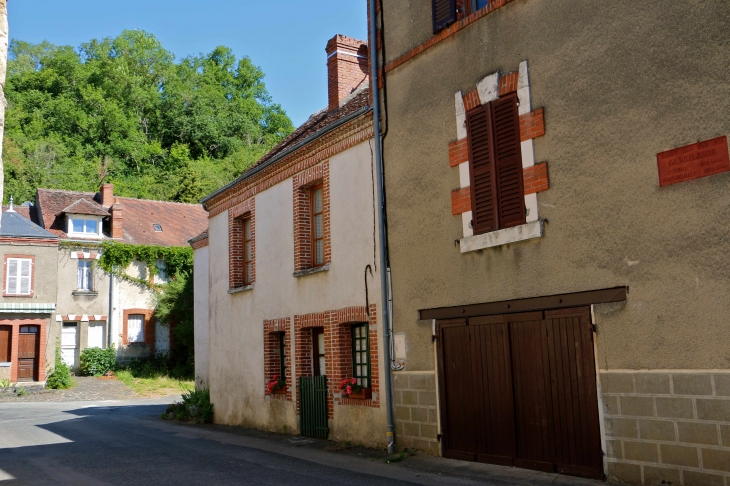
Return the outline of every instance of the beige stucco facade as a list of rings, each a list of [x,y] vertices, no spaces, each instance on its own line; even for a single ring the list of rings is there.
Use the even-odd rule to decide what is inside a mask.
[[[723,388],[730,363],[729,289],[730,259],[725,247],[730,235],[726,221],[729,172],[659,188],[657,153],[729,134],[730,85],[730,51],[726,43],[730,6],[721,0],[696,3],[517,0],[508,3],[386,72],[388,134],[383,142],[394,302],[394,331],[406,337],[405,371],[394,373],[397,427],[401,446],[420,441],[420,447],[438,454],[438,445],[431,435],[435,417],[412,419],[412,404],[398,403],[400,394],[411,389],[406,375],[435,377],[435,349],[431,339],[433,322],[417,320],[420,309],[492,302],[624,286],[629,288],[627,302],[593,306],[600,387],[617,372],[624,385],[602,390],[603,436],[607,473],[611,479],[650,484],[663,480],[684,484],[725,484],[730,458],[730,438],[720,433],[730,427],[730,403]],[[449,143],[459,138],[454,98],[456,92],[468,93],[488,75],[518,71],[521,62],[528,66],[530,109],[545,108],[545,135],[530,141],[536,163],[548,161],[549,189],[536,195],[539,218],[545,224],[543,237],[467,252],[461,252],[457,241],[465,237],[462,217],[452,215],[451,192],[463,186],[458,169],[449,165]],[[432,37],[431,11],[425,3],[384,0],[386,65]],[[661,436],[641,431],[643,419],[672,430]],[[677,432],[683,427],[710,428],[709,439]],[[688,408],[669,413],[658,410],[665,397]],[[694,404],[698,399],[716,412],[703,415]],[[654,389],[643,385],[647,379],[661,383]],[[644,409],[622,405],[642,401]]]
[[[210,280],[209,263],[210,259],[208,245],[194,249],[194,304],[195,366],[195,376],[196,386],[203,388],[208,386],[209,380],[209,356],[210,350],[209,335],[209,296]]]
[[[24,241],[13,241],[9,239],[0,243],[0,252],[3,264],[3,291],[0,297],[0,304],[7,306],[43,305],[50,310],[42,312],[25,312],[18,308],[8,312],[0,310],[0,326],[8,326],[12,328],[11,339],[11,361],[0,363],[0,381],[7,379],[15,383],[17,376],[17,343],[12,342],[18,338],[18,328],[22,325],[39,325],[43,334],[40,339],[39,353],[44,357],[39,362],[38,379],[44,382],[47,369],[53,365],[56,339],[60,337],[58,331],[53,325],[53,313],[52,309],[56,302],[56,285],[55,270],[58,256],[57,243],[50,241],[35,243]],[[32,295],[27,297],[4,296],[7,285],[7,270],[5,262],[9,256],[33,259],[31,285]]]
[[[375,214],[371,149],[366,141],[329,157],[331,260],[326,271],[294,277],[294,220],[293,179],[289,177],[255,195],[256,278],[252,289],[229,293],[229,222],[227,210],[210,218],[209,227],[210,282],[209,307],[209,381],[216,422],[294,433],[299,430],[296,386],[290,386],[290,400],[276,399],[266,395],[264,343],[264,321],[290,318],[287,333],[292,337],[289,353],[296,348],[295,316],[366,306],[366,301],[377,309],[377,321],[370,324],[370,331],[381,335],[380,273]],[[385,410],[381,394],[373,393],[372,402],[380,401],[378,406],[338,405],[339,393],[335,393],[335,402],[329,422],[330,438],[380,446],[385,444]],[[384,370],[382,340],[377,337],[377,369]],[[297,375],[298,359],[291,359],[292,377]],[[201,339],[196,329],[196,366]],[[343,377],[327,376],[331,383]],[[365,277],[367,265],[374,271]],[[367,278],[368,292],[367,298],[364,279]]]

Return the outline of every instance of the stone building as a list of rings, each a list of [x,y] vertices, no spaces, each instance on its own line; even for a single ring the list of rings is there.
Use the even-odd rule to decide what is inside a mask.
[[[379,16],[381,47],[385,178],[396,356],[403,369],[393,373],[397,444],[451,457],[643,484],[730,484],[730,324],[727,187],[730,183],[727,136],[730,131],[730,50],[727,43],[730,4],[720,0],[701,2],[639,2],[503,0],[437,0],[414,2],[382,0]]]

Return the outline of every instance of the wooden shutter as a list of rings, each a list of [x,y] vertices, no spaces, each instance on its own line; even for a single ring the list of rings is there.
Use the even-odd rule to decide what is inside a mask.
[[[496,230],[498,226],[496,206],[496,187],[494,173],[491,121],[491,112],[488,105],[481,105],[467,113],[467,126],[471,187],[472,223],[474,234],[478,234]]]
[[[498,224],[499,228],[506,228],[522,224],[526,221],[524,197],[523,172],[521,153],[519,119],[516,94],[512,93],[490,103],[493,129],[493,152],[497,190]]]
[[[432,0],[433,24],[433,32],[435,33],[439,31],[452,23],[456,20],[456,0]]]

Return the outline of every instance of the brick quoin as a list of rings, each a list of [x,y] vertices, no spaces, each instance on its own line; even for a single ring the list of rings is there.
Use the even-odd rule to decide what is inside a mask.
[[[292,365],[291,360],[292,352],[291,345],[290,318],[279,318],[281,319],[264,320],[263,324],[264,330],[264,366],[265,382],[272,379],[274,375],[278,375],[280,368],[279,339],[280,334],[284,334],[285,350],[285,369],[286,394],[272,394],[271,397],[275,399],[284,399],[288,401],[293,401]],[[265,388],[264,393],[268,394],[265,383]]]
[[[466,112],[480,105],[481,103],[479,95],[476,88],[463,95],[463,101]]]
[[[450,166],[453,167],[457,166],[462,163],[468,162],[468,149],[467,138],[463,138],[449,143],[449,156]]]
[[[241,287],[245,285],[244,242],[244,227],[243,223],[245,219],[251,219],[252,259],[252,274],[251,283],[255,282],[256,278],[256,269],[255,250],[256,246],[255,229],[255,199],[252,198],[242,203],[229,209],[228,217],[229,235],[229,288],[233,289]]]
[[[520,116],[520,133],[521,141],[525,141],[545,135],[544,116],[544,112],[543,107],[532,112],[524,114]]]
[[[524,191],[525,195],[540,192],[549,189],[549,180],[548,175],[547,162],[543,162],[536,165],[524,169],[523,173]]]
[[[467,187],[452,191],[451,195],[452,203],[452,214],[457,215],[471,210],[470,187]]]
[[[518,84],[519,72],[515,70],[515,72],[508,73],[500,76],[499,81],[499,96],[505,95],[509,93],[517,91]]]

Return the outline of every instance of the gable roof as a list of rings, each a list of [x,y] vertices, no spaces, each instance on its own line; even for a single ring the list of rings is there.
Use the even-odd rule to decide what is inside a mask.
[[[0,237],[9,238],[17,237],[28,238],[51,239],[57,239],[57,237],[34,223],[27,218],[15,211],[4,208],[0,222]]]
[[[369,111],[370,88],[367,87],[350,95],[350,99],[337,109],[332,111],[322,110],[310,116],[308,120],[262,157],[252,166],[232,182],[220,188],[200,200],[204,204],[217,195],[226,191],[240,182],[252,176],[290,153],[295,151],[343,124]]]
[[[68,214],[86,215],[105,216],[109,216],[109,211],[99,204],[84,198],[77,200],[69,206],[63,209],[62,212]]]
[[[207,213],[201,205],[118,197],[115,199],[121,204],[122,227],[123,231],[121,241],[133,244],[168,246],[187,246],[187,240],[201,233],[208,227]],[[51,233],[61,238],[67,238],[65,218],[65,214],[87,214],[93,208],[97,215],[110,217],[109,209],[101,205],[101,195],[97,193],[59,190],[53,189],[37,189],[35,211],[39,216],[39,224]],[[160,224],[163,230],[159,232],[154,230],[153,224]],[[107,231],[104,239],[110,239]],[[107,223],[104,229],[108,230]]]

